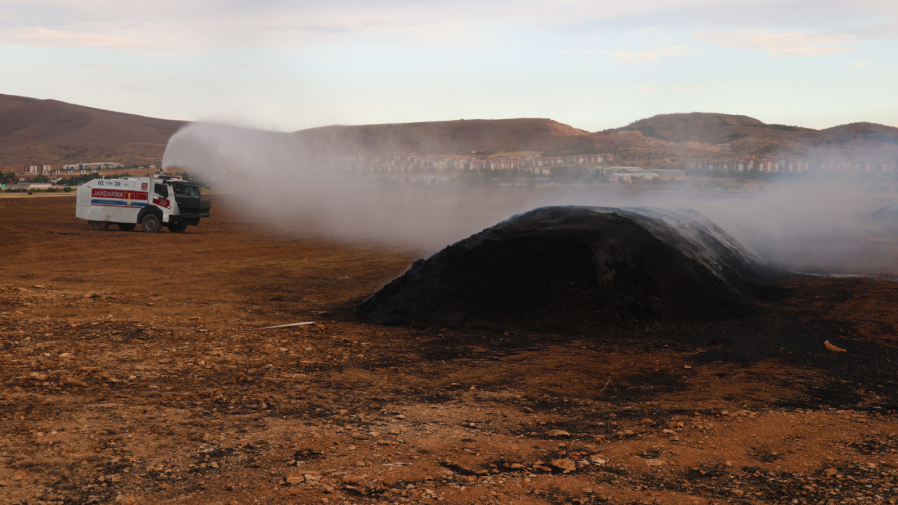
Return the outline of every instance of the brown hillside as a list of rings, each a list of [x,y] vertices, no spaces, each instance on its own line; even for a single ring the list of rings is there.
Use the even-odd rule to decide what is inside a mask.
[[[466,120],[431,122],[351,126],[331,126],[298,131],[296,136],[326,151],[371,154],[385,153],[454,154],[492,153],[519,151],[549,151],[576,148],[584,152],[605,147],[608,143],[607,136],[589,133],[549,119],[523,118],[499,120]]]
[[[743,145],[761,140],[782,143],[799,140],[813,135],[815,130],[799,127],[779,125],[769,125],[749,116],[711,113],[684,113],[682,114],[664,114],[637,121],[625,127],[601,132],[609,133],[633,130],[641,132],[644,136],[657,138],[678,143],[697,142],[709,144],[736,143]]]
[[[553,155],[612,152],[624,163],[678,165],[679,159],[700,156],[828,155],[895,158],[898,152],[898,128],[869,123],[854,123],[818,131],[799,127],[767,124],[748,116],[711,113],[662,114],[635,122],[625,127],[591,133],[549,119],[527,118],[496,120],[466,120],[350,126],[329,126],[298,131],[292,135],[323,153],[358,154],[410,153],[427,154],[490,154],[527,151]],[[5,95],[0,95],[0,166],[34,163],[58,165],[67,163],[101,161],[148,164],[161,157],[168,139],[186,122],[158,119],[91,108],[57,101]]]
[[[76,162],[145,160],[149,157],[160,157],[170,136],[182,126],[184,122],[158,119],[86,107],[53,100],[42,100],[0,94],[0,165],[13,165],[29,163],[63,164]]]
[[[898,146],[898,128],[874,123],[860,122],[825,129],[818,132],[815,139],[818,144],[842,144],[849,143],[862,144],[867,147]]]

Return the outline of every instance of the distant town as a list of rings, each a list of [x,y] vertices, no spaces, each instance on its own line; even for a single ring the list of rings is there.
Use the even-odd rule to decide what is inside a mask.
[[[412,152],[369,156],[356,155],[330,156],[313,160],[324,170],[359,173],[391,178],[440,173],[445,175],[429,181],[446,182],[454,178],[473,178],[485,183],[526,183],[535,184],[580,182],[629,184],[641,182],[685,181],[691,178],[734,178],[744,180],[769,174],[838,173],[849,176],[898,173],[898,161],[855,159],[780,157],[670,160],[662,166],[614,166],[615,156],[607,153],[558,156],[543,156],[537,153],[511,154],[486,156],[475,153],[464,155],[419,155]],[[40,163],[0,168],[0,188],[10,190],[46,190],[50,188],[77,186],[90,179],[106,176],[112,171],[162,173],[161,158],[156,158],[153,164],[128,166],[115,162],[85,162],[56,166]]]
[[[92,162],[55,166],[48,164],[28,164],[20,166],[8,166],[0,168],[0,189],[13,190],[48,190],[55,186],[64,187],[76,186],[91,179],[103,177],[102,171],[122,170],[124,169],[150,171],[154,173],[159,173],[163,171],[154,164],[125,166],[121,163],[107,162]]]

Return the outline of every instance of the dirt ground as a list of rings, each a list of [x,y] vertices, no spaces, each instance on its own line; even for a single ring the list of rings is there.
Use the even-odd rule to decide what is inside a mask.
[[[408,267],[421,251],[279,236],[240,218],[220,202],[213,203],[213,217],[185,233],[95,232],[74,217],[74,197],[15,197],[0,199],[0,504],[175,503],[265,504],[270,503],[622,504],[789,503],[898,503],[898,384],[898,318],[895,281],[794,276],[782,279],[756,317],[692,328],[644,328],[602,339],[431,328],[379,327],[357,322],[352,307]],[[261,326],[305,321],[316,324],[275,330],[254,330]]]

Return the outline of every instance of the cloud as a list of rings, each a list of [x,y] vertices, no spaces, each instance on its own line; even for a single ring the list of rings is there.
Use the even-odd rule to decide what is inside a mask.
[[[150,46],[127,38],[108,31],[104,34],[86,33],[75,31],[50,29],[42,27],[32,27],[30,28],[13,28],[0,31],[0,40],[14,43],[41,46],[92,47],[145,48]]]
[[[596,52],[591,50],[582,50],[584,51],[580,51],[579,54],[588,55],[596,54]]]
[[[700,86],[667,86],[662,89],[666,91],[679,93],[684,92],[714,91],[714,90],[726,88],[728,86],[726,85]],[[635,89],[648,93],[655,93],[660,92],[658,88],[647,86],[636,86]]]
[[[602,53],[624,61],[656,61],[663,57],[681,56],[688,52],[690,48],[683,46],[670,45],[661,47],[632,51],[625,51],[625,50],[614,52],[606,51]]]
[[[307,46],[362,38],[379,42],[423,41],[450,44],[476,44],[484,40],[509,41],[522,34],[549,33],[570,37],[615,33],[635,33],[648,30],[697,30],[717,43],[763,45],[756,34],[781,35],[800,33],[817,37],[855,37],[859,40],[898,38],[898,3],[893,0],[724,0],[633,0],[621,3],[572,0],[562,3],[543,0],[458,0],[452,3],[439,0],[377,0],[333,0],[327,3],[314,0],[131,0],[122,3],[109,0],[0,0],[0,43],[61,46],[172,49],[183,50],[231,47]],[[609,52],[620,60],[651,60],[666,54],[646,50]],[[814,43],[809,50],[802,44],[788,51],[833,51],[842,47],[838,44]],[[750,32],[761,27],[774,32]]]
[[[872,60],[868,59],[860,61],[852,62],[849,64],[854,67],[864,67],[868,65]]]
[[[707,89],[703,86],[691,86],[687,87],[681,86],[669,86],[664,89],[668,91],[680,92],[697,91],[701,91]]]
[[[777,56],[818,56],[851,52],[855,50],[839,46],[856,41],[856,36],[848,34],[838,34],[828,35],[798,31],[787,33],[774,33],[762,30],[749,33],[706,33],[697,31],[692,34],[699,38],[715,44],[748,49],[767,50],[769,54]]]

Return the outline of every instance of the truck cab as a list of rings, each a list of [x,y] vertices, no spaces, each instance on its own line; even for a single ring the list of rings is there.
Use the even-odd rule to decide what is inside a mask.
[[[208,186],[174,177],[160,176],[156,177],[133,177],[118,179],[99,179],[88,182],[78,188],[76,211],[76,217],[88,221],[93,229],[100,231],[108,229],[110,224],[115,224],[122,230],[134,230],[137,224],[141,224],[143,231],[153,233],[165,226],[172,232],[179,233],[185,231],[188,226],[197,226],[201,218],[209,217],[211,205],[207,196],[202,194],[201,188]]]

